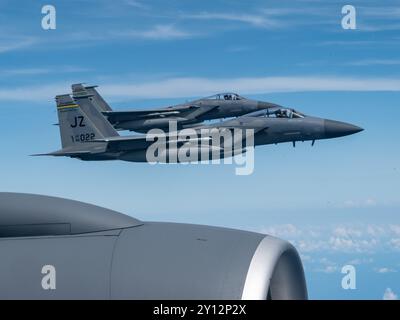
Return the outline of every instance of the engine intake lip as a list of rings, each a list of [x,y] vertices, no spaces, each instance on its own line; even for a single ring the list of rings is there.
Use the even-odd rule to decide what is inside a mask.
[[[242,295],[242,300],[263,300],[267,299],[278,300],[306,300],[308,297],[304,272],[298,252],[290,243],[271,236],[266,236],[259,244],[251,260],[246,278]]]

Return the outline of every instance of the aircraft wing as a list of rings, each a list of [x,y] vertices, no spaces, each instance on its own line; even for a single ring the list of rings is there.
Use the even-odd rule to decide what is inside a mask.
[[[68,152],[64,152],[61,150],[59,151],[57,151],[49,153],[35,154],[30,155],[33,156],[67,156],[71,157],[75,156],[88,155],[93,153],[90,151],[82,151]]]
[[[108,111],[102,112],[104,116],[106,116],[111,123],[115,123],[135,120],[147,118],[165,118],[165,117],[181,115],[188,112],[196,110],[201,107],[193,105],[185,105],[183,106],[177,106],[165,108],[161,108],[145,110],[116,111]]]
[[[252,117],[248,117],[247,115],[244,115],[239,117],[209,124],[201,125],[195,127],[195,129],[208,129],[231,130],[231,131],[239,129],[253,129],[255,133],[268,128],[269,125],[262,126],[258,125],[257,124],[256,120]]]
[[[136,136],[120,136],[112,137],[104,139],[96,139],[91,142],[100,142],[107,143],[107,151],[114,152],[130,150],[136,150],[145,149],[155,141],[146,141],[146,135],[138,135]]]
[[[150,134],[145,135],[129,136],[121,136],[113,137],[105,139],[98,139],[90,141],[92,142],[98,142],[107,143],[107,151],[112,152],[127,151],[131,151],[145,149],[147,148],[157,140],[153,139],[146,140],[153,136]],[[166,140],[177,143],[177,146],[187,142],[199,142],[203,140],[210,140],[209,137],[198,138],[192,139],[187,139],[183,141],[177,141],[177,137],[173,136],[173,137]],[[159,137],[160,136],[154,133],[153,137]]]

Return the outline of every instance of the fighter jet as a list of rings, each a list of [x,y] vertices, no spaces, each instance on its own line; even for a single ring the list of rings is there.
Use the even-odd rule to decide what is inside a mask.
[[[246,147],[237,147],[238,143],[247,138],[247,131],[252,130],[254,141],[254,146],[291,142],[295,145],[296,141],[312,141],[312,146],[316,140],[340,137],[363,131],[360,127],[347,123],[307,116],[293,109],[287,109],[278,107],[261,110],[233,119],[210,125],[193,128],[189,136],[185,131],[182,138],[182,132],[189,129],[178,131],[169,131],[162,135],[163,131],[151,132],[139,135],[121,136],[98,110],[93,103],[91,95],[81,95],[74,98],[68,95],[56,96],[62,146],[62,150],[40,155],[59,156],[66,156],[83,160],[121,160],[133,162],[149,162],[149,149],[154,147],[155,142],[164,139],[164,148],[157,148],[156,153],[162,153],[162,157],[157,157],[168,163],[175,162],[190,162],[179,157],[182,151],[190,150],[192,161],[195,157],[199,161],[210,158],[211,153],[214,160],[216,153],[220,158],[229,157],[246,152]],[[229,132],[241,132],[241,135],[234,135],[222,144],[215,144],[213,139],[215,131],[222,135]]]
[[[162,108],[122,111],[114,111],[96,90],[96,86],[87,86],[85,87],[81,84],[72,84],[72,90],[74,98],[88,93],[93,95],[93,103],[97,108],[110,122],[117,130],[124,130],[135,131],[145,133],[149,130],[155,128],[168,129],[170,120],[176,122],[179,130],[180,129],[199,124],[204,121],[239,116],[255,111],[279,106],[273,103],[253,100],[245,98],[235,93],[222,93],[181,104]]]

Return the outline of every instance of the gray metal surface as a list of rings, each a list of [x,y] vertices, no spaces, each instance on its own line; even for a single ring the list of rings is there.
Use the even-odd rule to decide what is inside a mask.
[[[249,232],[204,226],[167,223],[146,223],[143,227],[124,230],[121,234],[116,247],[112,271],[112,298],[121,299],[241,299],[242,293],[248,268],[254,252],[264,235]]]
[[[8,239],[0,238],[0,253],[1,257],[0,266],[0,299],[109,299],[110,293],[110,268],[113,249],[117,236],[92,234],[83,236],[32,237]],[[56,288],[52,290],[44,290],[42,283],[43,277],[42,270],[47,264],[55,267]]]
[[[28,194],[0,193],[0,237],[25,236],[34,236],[72,234],[79,234],[117,229],[141,225],[141,221],[114,211],[96,206],[76,201],[63,199],[52,197]]]
[[[70,223],[75,235],[20,235],[0,237],[0,299],[250,299],[307,299],[307,292],[302,265],[296,250],[285,241],[257,233],[214,227],[184,224],[143,222],[110,210],[70,200],[42,196],[8,193],[0,193],[0,225],[34,225],[38,223]],[[52,287],[46,286],[47,268],[52,269]]]

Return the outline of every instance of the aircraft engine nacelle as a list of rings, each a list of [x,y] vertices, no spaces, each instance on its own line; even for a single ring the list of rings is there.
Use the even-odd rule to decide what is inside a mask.
[[[307,299],[307,292],[303,269],[297,251],[288,242],[262,234],[222,228],[187,224],[144,222],[104,208],[64,199],[26,194],[0,193],[0,299]]]

